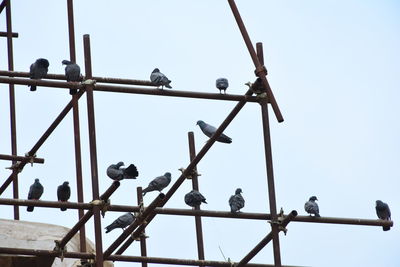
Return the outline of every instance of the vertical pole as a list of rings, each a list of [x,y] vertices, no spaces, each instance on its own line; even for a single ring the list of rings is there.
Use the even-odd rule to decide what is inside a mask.
[[[73,115],[74,137],[75,152],[76,172],[77,197],[78,203],[84,203],[83,190],[82,171],[81,148],[80,135],[79,110],[78,99],[76,95],[73,95]],[[73,1],[74,0],[67,0],[68,18],[69,39],[70,59],[72,62],[76,62],[75,36],[74,31]],[[80,230],[80,252],[86,252],[86,243],[85,224],[83,224]],[[78,217],[80,221],[84,214],[83,210],[78,209]]]
[[[276,200],[273,169],[272,154],[270,132],[269,123],[269,119],[267,101],[263,101],[261,104],[262,120],[263,126],[264,144],[266,163],[267,178],[270,212],[272,218],[272,222],[276,221],[278,216],[277,215]],[[274,262],[276,267],[281,267],[280,245],[279,240],[279,230],[277,224],[271,223],[272,230],[273,246],[274,258]],[[256,44],[257,51],[257,55],[260,63],[264,66],[263,48],[261,42]]]
[[[143,230],[143,231],[141,234],[140,238],[141,256],[146,258],[147,254],[146,239],[145,230]],[[143,205],[142,187],[137,187],[137,196],[138,206]],[[148,266],[147,262],[142,262],[142,267],[146,267]]]
[[[16,122],[15,97],[15,93],[14,84],[9,84],[9,89],[10,111],[11,136],[11,147],[12,155],[17,155]],[[8,71],[14,71],[13,52],[13,44],[11,14],[11,4],[10,0],[7,0],[6,5],[6,12],[7,34],[8,61]],[[19,199],[18,182],[18,174],[16,171],[13,177],[13,199]],[[14,219],[19,221],[19,206],[14,206]],[[13,159],[12,164],[17,163]]]
[[[90,156],[91,169],[92,183],[92,192],[94,200],[99,200],[98,170],[97,161],[96,137],[95,126],[94,101],[93,92],[93,84],[86,85],[87,103],[88,120],[89,134]],[[100,210],[99,206],[93,206],[95,235],[96,259],[96,267],[103,267],[103,257],[102,242],[101,223]],[[83,36],[84,46],[85,68],[85,76],[87,80],[92,78],[91,58],[90,41],[90,37],[87,33]]]
[[[196,233],[197,241],[198,256],[199,260],[203,260],[205,259],[204,250],[203,238],[202,229],[202,225],[201,216],[195,216]],[[196,155],[194,137],[194,133],[192,132],[188,133],[189,144],[190,162],[191,160],[192,162]],[[193,190],[195,190],[199,191],[199,187],[197,171],[196,165],[193,169],[192,180],[192,186]],[[200,210],[200,206],[196,206],[194,210]]]

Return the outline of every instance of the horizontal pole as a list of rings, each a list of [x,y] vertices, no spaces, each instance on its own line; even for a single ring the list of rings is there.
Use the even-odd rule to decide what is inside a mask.
[[[61,252],[61,251],[50,250],[32,249],[12,248],[6,247],[0,247],[0,254],[22,255],[41,256],[47,256],[60,257],[62,253]],[[90,259],[94,259],[95,255],[94,254],[77,252],[64,252],[62,256],[66,258]]]
[[[7,32],[0,31],[0,37],[7,37]],[[18,38],[19,36],[19,34],[14,32],[12,34],[13,39],[14,38]]]
[[[165,90],[148,88],[144,88],[128,86],[115,86],[109,85],[95,84],[94,91],[111,92],[150,95],[163,96],[178,97],[193,98],[215,100],[235,101],[258,102],[259,100],[256,96],[243,95],[237,95],[213,93],[209,93],[175,90]],[[85,85],[80,83],[43,80],[27,79],[20,78],[0,77],[0,83],[7,83],[23,85],[33,85],[45,87],[66,88],[83,89]],[[112,80],[112,78],[108,78],[105,80]],[[5,71],[0,71],[0,76],[2,72],[7,72]],[[64,75],[58,75],[64,77]]]
[[[318,223],[340,224],[353,225],[374,226],[388,226],[392,227],[393,225],[393,221],[381,220],[378,219],[374,220],[369,219],[349,218],[327,217],[323,217],[303,216],[298,216],[291,221],[296,222]]]
[[[32,161],[34,163],[38,163],[42,164],[44,163],[44,159],[42,158],[30,157],[18,156],[10,155],[0,154],[0,160],[4,160],[19,161],[26,160],[28,162]]]
[[[0,198],[0,205],[6,205],[27,206],[41,207],[54,208],[61,208],[76,209],[87,210],[92,209],[94,205],[89,203],[66,202],[54,201],[32,200],[16,199]]]
[[[106,260],[116,261],[135,262],[142,262],[158,264],[186,265],[187,266],[205,266],[226,267],[230,267],[234,266],[235,262],[220,261],[202,260],[180,259],[170,258],[152,257],[132,256],[116,255],[114,254],[109,256]],[[262,264],[252,263],[245,266],[258,267],[272,267],[275,265],[267,264]],[[294,267],[296,266],[291,266],[285,265],[284,267]]]

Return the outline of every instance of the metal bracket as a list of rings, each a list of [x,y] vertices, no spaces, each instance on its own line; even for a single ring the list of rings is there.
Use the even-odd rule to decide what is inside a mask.
[[[19,161],[18,161],[14,164],[13,164],[9,167],[5,167],[5,169],[10,169],[8,170],[16,171],[18,173],[22,172],[22,169],[24,168],[20,167],[21,162]]]
[[[198,176],[202,176],[201,174],[196,171],[198,170],[193,169],[190,174],[189,174],[184,178],[189,179],[193,179],[193,176],[197,175]],[[182,167],[177,170],[181,171],[183,174],[186,169]]]
[[[86,85],[95,85],[96,84],[96,80],[92,79],[89,79],[82,81],[81,84]]]
[[[55,244],[55,246],[53,250],[57,252],[60,252],[61,253],[60,258],[61,262],[63,262],[64,257],[64,253],[68,251],[67,250],[66,246],[62,248],[60,246],[60,242],[62,241],[58,240],[54,240]]]
[[[261,77],[261,75],[266,75],[264,76],[268,75],[268,72],[265,66],[263,66],[265,65],[261,66],[261,68],[255,70],[254,72],[257,77]]]
[[[270,226],[274,225],[278,226],[278,230],[284,232],[285,236],[286,235],[288,230],[287,229],[286,227],[282,226],[282,223],[284,219],[284,213],[283,208],[281,208],[279,214],[277,214],[278,216],[276,220],[272,220],[268,222],[272,225]]]
[[[32,166],[33,166],[34,160],[34,158],[38,157],[35,155],[37,154],[31,155],[28,154],[30,153],[25,153],[25,157],[29,158],[29,162],[31,165]]]

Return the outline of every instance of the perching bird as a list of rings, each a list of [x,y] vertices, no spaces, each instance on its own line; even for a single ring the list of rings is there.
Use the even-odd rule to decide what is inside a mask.
[[[69,186],[69,182],[67,181],[65,181],[62,185],[58,186],[57,191],[57,195],[58,201],[65,202],[69,199],[71,194],[71,190]],[[64,211],[68,209],[64,207],[63,207],[59,209],[62,211]]]
[[[132,213],[128,212],[119,217],[112,223],[106,227],[105,226],[106,232],[107,233],[108,233],[114,229],[118,228],[122,228],[123,230],[128,226],[134,221],[135,217]]]
[[[44,190],[43,186],[41,185],[38,178],[36,178],[34,183],[30,186],[30,189],[28,195],[28,200],[39,200]],[[27,209],[28,212],[32,212],[34,210],[34,206],[28,206]]]
[[[385,203],[380,200],[376,200],[376,212],[379,219],[386,220],[391,220],[391,213],[388,204]],[[383,230],[386,231],[390,230],[390,226],[385,226],[384,225]]]
[[[40,58],[30,65],[30,79],[39,79],[39,80],[43,78],[47,75],[49,65],[49,61],[48,60],[43,58]],[[31,85],[30,87],[30,91],[36,91],[36,85]]]
[[[164,175],[160,176],[157,177],[150,182],[147,188],[143,189],[142,193],[143,195],[143,196],[148,192],[155,191],[159,191],[161,192],[164,188],[168,186],[171,181],[171,173],[167,172]]]
[[[226,89],[228,88],[229,84],[227,79],[225,78],[218,78],[216,81],[216,86],[219,90],[221,95],[222,93],[221,91],[223,90],[226,95]]]
[[[217,129],[213,126],[208,124],[201,120],[199,120],[196,125],[200,125],[199,126],[202,131],[206,136],[210,137],[215,133]],[[224,143],[231,143],[232,141],[232,139],[222,133],[216,140],[217,141]]]
[[[201,193],[195,190],[193,190],[191,191],[185,195],[184,200],[186,204],[192,207],[198,206],[202,203],[206,203],[207,205],[206,199]]]
[[[306,212],[310,214],[310,217],[312,213],[313,215],[314,213],[315,217],[320,217],[318,204],[314,201],[318,200],[316,196],[313,196],[308,199],[310,200],[306,202],[304,206]]]
[[[171,82],[163,73],[162,74],[158,68],[155,68],[152,72],[150,76],[150,78],[151,82],[155,84],[157,87],[162,86],[162,90],[164,86],[168,88],[172,88],[170,85]]]
[[[239,212],[241,208],[243,208],[245,204],[245,201],[242,195],[241,196],[242,190],[241,188],[237,188],[235,192],[235,195],[232,195],[229,199],[229,204],[231,208],[231,211],[232,213]]]
[[[134,164],[130,164],[127,168],[121,168],[121,166],[125,166],[123,162],[118,162],[117,164],[113,164],[108,167],[106,172],[108,176],[109,177],[114,180],[118,181],[124,179],[136,179],[137,176],[138,178],[139,173],[135,165]]]
[[[80,82],[82,79],[80,71],[80,67],[77,64],[67,60],[63,60],[61,64],[66,65],[65,70],[66,80],[69,82]],[[72,95],[77,93],[77,89],[70,89],[70,94]]]

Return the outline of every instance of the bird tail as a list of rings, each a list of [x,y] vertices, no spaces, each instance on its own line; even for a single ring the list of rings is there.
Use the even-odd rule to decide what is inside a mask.
[[[124,171],[124,178],[127,179],[136,179],[139,174],[139,173],[135,165],[134,164],[130,164]]]
[[[173,87],[168,84],[166,84],[165,87],[171,89]]]
[[[73,95],[77,93],[77,89],[70,89],[70,95]]]
[[[31,85],[30,87],[30,91],[36,91],[37,89],[36,85]],[[29,86],[28,85],[28,87],[29,87]]]
[[[383,226],[383,231],[389,231],[390,230],[390,226]]]
[[[60,210],[62,211],[66,211],[68,209],[64,207],[61,207]]]
[[[321,217],[319,213],[315,213],[315,217]]]
[[[232,143],[232,139],[229,137],[225,135],[221,135],[218,139],[217,137],[217,141],[224,143],[227,143],[228,144]]]
[[[34,206],[27,206],[27,210],[28,212],[32,212],[34,210]]]

